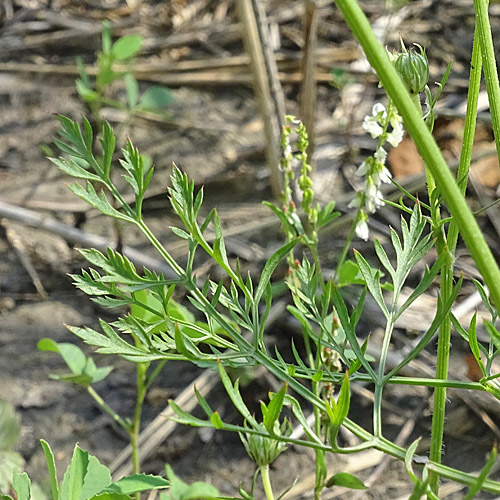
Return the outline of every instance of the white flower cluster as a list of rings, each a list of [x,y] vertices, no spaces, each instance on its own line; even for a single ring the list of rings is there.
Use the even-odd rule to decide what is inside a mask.
[[[373,106],[372,115],[364,118],[363,129],[370,134],[372,138],[379,138],[378,146],[374,155],[367,158],[356,171],[356,175],[366,178],[362,188],[357,194],[356,198],[347,206],[359,208],[359,211],[355,231],[357,236],[364,240],[368,239],[369,234],[367,222],[369,214],[373,214],[384,205],[383,197],[380,188],[381,183],[390,183],[392,175],[385,165],[387,153],[383,146],[386,142],[396,148],[402,140],[404,131],[401,117],[397,113],[393,106],[388,106],[388,111],[382,103],[377,103]]]

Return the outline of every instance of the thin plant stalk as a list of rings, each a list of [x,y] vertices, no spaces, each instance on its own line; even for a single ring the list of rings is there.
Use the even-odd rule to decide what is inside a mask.
[[[274,496],[271,484],[269,473],[269,464],[262,466],[261,465],[260,470],[263,485],[267,500],[274,500]]]
[[[129,426],[126,421],[119,416],[102,398],[95,390],[92,386],[88,385],[86,389],[89,394],[95,401],[103,411],[110,415],[112,419],[126,431],[128,432]]]
[[[457,175],[457,183],[463,196],[466,189],[476,122],[478,96],[481,73],[481,61],[480,46],[478,38],[478,32],[476,28],[474,40],[471,65],[471,69],[464,137],[459,167]],[[430,459],[435,463],[441,463],[447,387],[436,387],[434,394],[434,407],[432,423],[430,451]],[[451,320],[448,314],[440,327],[437,354],[436,378],[444,380],[448,378],[448,371],[451,335]],[[458,237],[458,228],[453,218],[448,230],[446,251],[450,253],[449,262],[444,264],[441,276],[441,292],[444,301],[450,295],[453,285],[453,260]],[[431,470],[430,475],[430,486],[432,491],[437,493],[439,486],[439,475]]]

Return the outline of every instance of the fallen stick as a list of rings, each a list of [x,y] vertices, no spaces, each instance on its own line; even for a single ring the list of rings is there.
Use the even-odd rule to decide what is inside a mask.
[[[71,243],[94,248],[102,252],[106,252],[108,248],[114,248],[114,244],[105,238],[91,234],[60,222],[52,218],[24,208],[16,206],[0,201],[0,217],[15,220],[29,226],[49,231],[62,237]],[[135,265],[144,266],[150,270],[163,273],[166,278],[175,278],[177,277],[169,266],[165,263],[157,259],[150,257],[139,251],[124,245],[122,253],[128,257]]]

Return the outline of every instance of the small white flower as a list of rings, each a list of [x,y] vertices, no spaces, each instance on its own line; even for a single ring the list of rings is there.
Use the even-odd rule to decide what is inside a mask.
[[[401,117],[397,113],[393,113],[390,119],[390,123],[392,127],[392,131],[388,135],[387,142],[389,142],[393,147],[397,147],[401,142],[403,138],[404,132],[403,124]]]
[[[355,229],[355,234],[361,239],[365,241],[367,241],[369,237],[369,230],[368,225],[365,219],[364,218],[360,218],[360,219],[357,223]]]
[[[384,105],[380,103],[376,103],[373,107],[372,112],[372,116],[366,115],[364,119],[362,127],[366,132],[370,133],[372,138],[377,138],[383,133],[383,129],[380,123],[384,121],[386,117],[386,110]]]
[[[384,166],[378,174],[379,178],[381,182],[389,184],[391,183],[392,175],[388,169]]]
[[[370,178],[366,185],[365,192],[365,206],[368,213],[375,213],[379,207],[380,209],[384,204],[383,197],[377,185],[376,186]]]
[[[385,118],[386,109],[384,105],[383,104],[378,102],[379,103],[375,103],[372,109],[372,115],[377,117],[380,119]]]
[[[369,166],[367,160],[366,160],[364,161],[363,161],[361,165],[360,165],[355,173],[355,175],[361,177],[365,175],[368,171]]]
[[[359,208],[361,205],[361,193],[358,193],[354,199],[349,203],[347,207],[350,208]]]
[[[362,126],[364,130],[370,134],[372,138],[376,138],[380,136],[383,132],[383,130],[374,117],[372,117],[366,116],[365,118]]]
[[[387,153],[383,147],[380,147],[375,153],[374,155],[375,159],[379,161],[381,164],[385,164],[386,159],[387,157]]]

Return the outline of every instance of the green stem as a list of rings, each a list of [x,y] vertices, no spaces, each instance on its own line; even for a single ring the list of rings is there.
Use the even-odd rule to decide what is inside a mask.
[[[269,465],[265,465],[260,467],[260,471],[263,485],[267,500],[274,500],[274,496],[270,480],[269,471]]]
[[[500,270],[479,228],[438,147],[420,114],[412,102],[408,93],[391,62],[384,48],[373,32],[366,17],[355,0],[337,0],[336,4],[341,10],[352,31],[362,46],[369,62],[376,71],[388,95],[392,99],[404,121],[406,128],[415,142],[421,155],[433,176],[452,215],[455,219],[465,242],[474,260],[490,291],[491,298],[496,307],[500,309]]]
[[[433,414],[431,432],[430,459],[435,463],[441,463],[446,405],[446,400],[447,386],[442,386],[435,389],[434,393]],[[448,375],[451,333],[451,323],[450,316],[446,315],[441,322],[438,339],[436,377],[437,379],[446,380]],[[452,261],[449,263],[445,263],[441,271],[441,293],[444,301],[452,294],[453,285],[453,266]],[[430,477],[430,486],[432,491],[437,494],[439,486],[439,475],[433,473]]]
[[[122,428],[128,432],[130,428],[129,424],[116,413],[101,397],[94,389],[92,386],[87,386],[87,391],[90,395],[102,409],[104,411],[113,418],[114,421],[119,424]]]
[[[373,422],[373,433],[375,437],[382,438],[382,416],[381,412],[382,398],[382,394],[384,386],[384,376],[388,352],[394,326],[394,322],[391,316],[387,322],[382,343],[377,376],[375,383],[374,399]]]
[[[137,392],[135,409],[130,431],[130,440],[132,460],[133,472],[135,474],[140,474],[141,470],[140,461],[139,436],[140,432],[140,427],[143,405],[147,390],[147,380],[146,373],[149,363],[136,363],[137,375]],[[136,500],[140,500],[141,494],[136,492],[135,497]]]
[[[477,103],[481,73],[481,64],[479,44],[476,30],[473,47],[467,109],[461,158],[456,180],[463,196],[465,193],[472,150],[477,112]],[[444,428],[447,386],[436,387],[434,395],[434,409],[432,423],[430,454],[430,459],[435,463],[441,463]],[[446,379],[448,375],[448,370],[451,334],[451,324],[449,315],[447,315],[440,327],[438,342],[436,374],[437,379]],[[444,264],[441,275],[441,292],[444,301],[452,293],[453,283],[453,258],[458,236],[458,228],[452,217],[449,228],[447,241],[450,254],[449,262]],[[431,470],[430,477],[430,487],[434,493],[438,493],[439,483],[439,475]]]
[[[494,49],[488,10],[489,0],[474,0],[474,5],[476,16],[477,27],[481,46],[482,59],[488,96],[497,152],[500,159],[500,89]]]
[[[324,486],[326,477],[325,450],[317,449],[315,451],[315,483],[314,496],[315,500],[320,500],[321,496],[321,492]],[[315,406],[313,410],[314,414],[314,430],[316,435],[320,437],[321,435],[321,418],[324,413],[319,407]],[[316,354],[316,358],[311,365],[316,371],[321,367],[321,346],[318,342]],[[321,389],[320,383],[313,381],[312,384],[312,391],[317,397],[321,397],[320,391]]]

